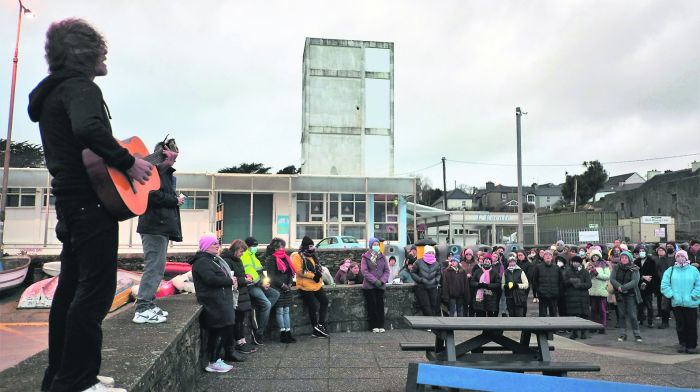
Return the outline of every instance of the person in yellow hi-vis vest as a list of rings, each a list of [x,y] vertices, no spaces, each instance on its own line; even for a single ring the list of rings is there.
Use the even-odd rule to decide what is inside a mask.
[[[243,264],[246,276],[251,276],[252,282],[249,288],[249,294],[253,305],[257,327],[252,330],[252,342],[257,345],[263,345],[263,336],[267,326],[271,309],[275,304],[279,298],[280,294],[276,289],[270,287],[270,282],[266,271],[256,255],[257,251],[258,241],[252,237],[249,237],[244,240],[248,248],[240,258]]]

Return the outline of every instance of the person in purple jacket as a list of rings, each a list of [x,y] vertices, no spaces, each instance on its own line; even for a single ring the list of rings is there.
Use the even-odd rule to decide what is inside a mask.
[[[375,238],[370,238],[369,243],[370,249],[362,255],[361,262],[361,272],[365,278],[362,285],[368,317],[369,327],[374,333],[381,333],[385,332],[384,325],[384,295],[390,271],[386,258],[380,251],[379,241]]]

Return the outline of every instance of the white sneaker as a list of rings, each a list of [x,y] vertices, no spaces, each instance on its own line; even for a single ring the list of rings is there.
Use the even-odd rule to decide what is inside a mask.
[[[156,313],[157,314],[164,317],[168,317],[169,314],[170,313],[162,309],[157,306],[151,309],[154,310]]]
[[[230,365],[225,362],[221,359],[221,358],[217,360],[217,362],[218,364],[225,368],[228,368],[229,370],[233,369],[234,366]]]
[[[115,383],[115,382],[114,378],[106,376],[102,376],[98,375],[97,378],[99,382],[105,386],[109,387],[113,387]]]
[[[383,328],[379,328],[378,331],[380,333],[384,333],[387,331]]]
[[[209,363],[207,367],[206,366],[205,371],[210,372],[225,373],[231,370],[233,368],[228,365],[223,366],[220,362],[220,360],[217,360],[219,361],[213,363]]]
[[[133,322],[138,324],[149,323],[161,323],[167,321],[166,317],[161,316],[156,313],[153,308],[142,312],[136,312],[134,317],[132,320]]]
[[[108,386],[105,385],[101,383],[98,383],[86,389],[82,392],[127,392],[127,390],[122,388],[116,388]]]
[[[372,331],[374,333],[379,333],[380,329],[379,331],[379,328],[373,328]]]

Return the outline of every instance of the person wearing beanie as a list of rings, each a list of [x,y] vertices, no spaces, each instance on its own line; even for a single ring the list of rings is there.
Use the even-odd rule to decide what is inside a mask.
[[[574,316],[586,319],[590,319],[590,300],[588,291],[592,286],[590,273],[583,265],[584,259],[578,255],[574,255],[571,259],[563,274],[564,298],[566,304],[565,308],[568,316]],[[574,329],[570,336],[570,340],[579,338],[579,331]],[[580,334],[581,339],[587,339],[586,330],[582,330]]]
[[[544,255],[544,259],[543,263],[537,265],[534,270],[532,282],[533,288],[533,294],[536,300],[539,304],[539,317],[556,317],[558,314],[557,304],[561,296],[562,272],[560,268],[553,264],[553,254],[551,250],[547,250]]]
[[[526,273],[520,266],[519,261],[525,260],[527,262],[524,251],[518,251],[517,256],[508,256],[508,264],[501,278],[503,294],[506,299],[507,308],[509,317],[525,317],[526,313],[527,299],[527,291],[529,287],[529,281]]]
[[[529,295],[530,291],[530,281],[532,281],[532,277],[534,272],[535,265],[533,263],[531,258],[529,257],[524,249],[521,249],[516,252],[516,258],[518,267],[524,272],[528,280],[528,285],[525,289],[525,294],[526,300]],[[527,316],[527,299],[524,304],[523,316]]]
[[[422,312],[424,316],[440,316],[440,306],[438,288],[441,277],[441,263],[437,262],[435,254],[435,250],[432,246],[424,245],[423,257],[417,260],[411,272],[411,277],[416,285],[415,290],[416,297]]]
[[[656,249],[656,257],[655,262],[657,275],[660,281],[666,271],[673,266],[675,262],[675,257],[667,255],[667,248],[662,245],[658,245]],[[669,323],[671,310],[671,300],[659,292],[657,299],[657,307],[659,316],[661,319],[661,324],[657,327],[660,329],[665,329],[669,327]]]
[[[618,337],[618,341],[622,342],[628,339],[629,330],[632,329],[636,342],[642,342],[642,340],[637,319],[637,305],[642,301],[638,285],[640,278],[639,268],[633,263],[634,257],[629,251],[622,251],[620,254],[620,262],[613,267],[611,274],[611,283],[615,291],[617,305],[619,309],[621,328],[624,328],[624,332]]]
[[[471,248],[467,248],[462,251],[462,255],[460,263],[461,267],[465,270],[467,274],[468,284],[468,288],[470,292],[469,297],[471,300],[475,295],[476,291],[471,285],[474,270],[477,268],[477,260],[473,250]],[[474,309],[472,305],[474,301],[470,300],[464,304],[464,308],[463,313],[466,316],[473,317],[475,316]]]
[[[376,333],[385,333],[384,300],[386,286],[390,273],[390,269],[386,258],[380,251],[380,241],[374,237],[369,239],[370,248],[362,255],[360,269],[364,278],[362,286],[368,318],[369,329]]]
[[[259,259],[257,258],[258,242],[254,237],[249,237],[244,240],[247,248],[240,258],[244,266],[246,275],[252,276],[252,283],[249,287],[249,294],[251,299],[256,320],[257,328],[253,329],[251,333],[253,343],[257,345],[263,345],[263,338],[269,319],[270,312],[280,296],[279,292],[270,286],[270,282],[267,273]]]
[[[498,299],[496,293],[499,289],[501,285],[501,277],[498,271],[493,265],[493,255],[489,253],[483,254],[483,261],[474,269],[472,279],[469,285],[476,291],[472,301],[476,317],[498,317]]]
[[[448,303],[449,316],[454,317],[463,317],[464,313],[465,303],[468,303],[470,299],[470,294],[469,281],[467,277],[467,273],[462,267],[460,263],[460,256],[454,254],[450,259],[447,267],[443,269],[442,276],[442,297],[443,301]]]
[[[201,320],[202,327],[207,331],[207,342],[205,352],[208,360],[208,364],[205,369],[208,372],[217,372],[224,373],[230,371],[233,367],[223,361],[233,361],[235,354],[233,350],[233,334],[235,319],[232,288],[237,286],[234,274],[225,261],[218,256],[220,247],[218,239],[212,234],[201,236],[199,242],[199,251],[188,261],[192,266],[192,276],[195,288],[197,301],[203,308]],[[222,359],[218,354],[225,350],[226,356]]]
[[[317,257],[313,241],[310,237],[304,236],[298,251],[293,253],[291,257],[297,279],[296,284],[300,295],[307,309],[310,322],[313,330],[312,337],[319,338],[328,338],[329,334],[326,326],[328,305],[329,303],[326,293],[323,289],[322,272],[321,264]]]
[[[659,293],[659,278],[657,274],[657,270],[655,260],[647,255],[645,248],[640,245],[635,248],[633,254],[635,257],[634,264],[640,268],[640,277],[639,287],[642,298],[642,302],[638,306],[638,312],[637,316],[640,324],[643,324],[646,312],[647,327],[651,328],[653,325],[654,314],[653,313],[653,295]]]
[[[697,325],[698,307],[700,303],[700,272],[691,265],[686,251],[680,250],[676,252],[674,266],[665,271],[661,283],[661,292],[666,298],[670,299],[676,323],[676,329],[679,345],[678,353],[697,354]]]
[[[588,291],[590,300],[590,319],[603,325],[604,329],[598,331],[605,335],[607,326],[607,315],[608,295],[607,286],[610,279],[610,269],[607,261],[603,259],[602,254],[599,249],[591,249],[590,254],[590,261],[586,267],[591,277],[591,286]]]

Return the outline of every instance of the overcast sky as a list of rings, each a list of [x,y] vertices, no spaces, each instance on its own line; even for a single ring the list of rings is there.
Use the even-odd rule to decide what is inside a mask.
[[[13,140],[40,143],[38,128],[26,115],[27,93],[48,73],[43,56],[45,30],[52,21],[79,16],[94,24],[107,37],[109,76],[97,79],[112,113],[115,137],[140,136],[151,146],[168,132],[176,138],[181,150],[177,166],[180,171],[213,171],[242,162],[262,162],[276,169],[300,162],[302,58],[305,37],[385,41],[395,42],[395,121],[397,174],[419,173],[442,185],[440,158],[446,156],[448,187],[456,183],[483,187],[488,180],[513,186],[516,182],[515,106],[523,107],[523,164],[575,164],[567,167],[524,166],[523,183],[563,182],[564,172],[581,173],[580,162],[596,159],[606,162],[695,154],[687,157],[634,163],[604,165],[610,175],[651,170],[682,169],[700,158],[700,7],[699,1],[404,1],[217,1],[143,0],[137,1],[25,0],[38,17],[23,22],[15,106]],[[15,0],[0,1],[0,123],[6,124],[18,6]],[[511,166],[463,164],[453,161],[479,162]]]

